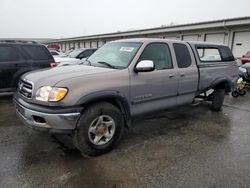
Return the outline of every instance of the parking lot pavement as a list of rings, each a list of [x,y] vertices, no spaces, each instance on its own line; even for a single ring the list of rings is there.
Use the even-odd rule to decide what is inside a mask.
[[[170,112],[161,113],[154,117],[135,122],[134,126],[128,130],[119,146],[109,153],[99,157],[87,159],[82,157],[78,151],[73,148],[69,138],[62,136],[55,138],[43,132],[36,132],[21,124],[17,118],[10,98],[0,98],[0,187],[112,187],[155,187],[237,187],[250,187],[250,126],[249,122],[250,114],[250,94],[246,96],[235,99],[229,96],[226,97],[225,104],[222,112],[217,113],[208,110],[208,104],[204,103],[194,106],[186,106]]]

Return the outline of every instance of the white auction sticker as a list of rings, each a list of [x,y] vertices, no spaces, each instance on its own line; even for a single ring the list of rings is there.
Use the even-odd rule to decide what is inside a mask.
[[[122,47],[121,46],[120,51],[131,52],[135,49],[132,47]]]

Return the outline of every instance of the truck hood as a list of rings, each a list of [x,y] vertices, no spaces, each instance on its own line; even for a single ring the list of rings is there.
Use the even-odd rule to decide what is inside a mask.
[[[36,85],[46,85],[53,86],[57,83],[64,80],[70,79],[76,77],[93,75],[97,74],[110,72],[114,71],[118,71],[117,69],[113,69],[107,68],[98,67],[82,65],[73,65],[71,66],[65,66],[39,70],[35,71],[25,74],[22,78],[29,81],[33,82]]]

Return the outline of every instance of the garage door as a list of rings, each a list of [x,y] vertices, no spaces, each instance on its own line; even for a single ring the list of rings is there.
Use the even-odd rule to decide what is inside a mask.
[[[183,38],[184,41],[198,41],[198,35],[184,35]]]
[[[102,41],[102,40],[98,42],[98,48],[104,45],[105,44],[104,41]]]
[[[239,57],[241,57],[243,55],[248,51],[250,51],[250,31],[246,31],[248,32],[235,32],[234,36],[233,47],[233,52],[234,56],[238,58]]]
[[[97,41],[92,41],[91,44],[92,49],[93,48],[97,48]]]
[[[88,41],[89,42],[85,42],[85,48],[90,48],[90,42]]]
[[[215,43],[220,44],[224,44],[225,42],[225,34],[223,33],[219,33],[221,34],[207,34],[205,40],[207,42]]]

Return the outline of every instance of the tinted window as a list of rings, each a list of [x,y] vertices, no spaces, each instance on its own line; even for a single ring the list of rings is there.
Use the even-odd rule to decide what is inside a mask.
[[[34,60],[46,60],[50,59],[50,58],[43,47],[41,46],[24,46],[22,47],[27,54]]]
[[[149,60],[153,61],[157,70],[168,69],[173,67],[169,48],[167,44],[161,43],[152,43],[148,45],[147,45],[143,52],[142,53],[139,59],[139,61],[145,60]]]
[[[19,60],[19,56],[16,50],[15,49],[15,48],[8,46],[0,46],[0,62],[13,61]]]
[[[175,43],[174,46],[175,53],[177,61],[178,67],[181,68],[185,68],[190,66],[191,64],[191,59],[189,51],[186,45],[185,44]]]
[[[79,58],[86,58],[92,55],[94,51],[92,50],[87,50],[78,55]]]
[[[223,46],[219,48],[220,52],[221,52],[221,56],[223,61],[234,61],[235,58],[234,57],[230,49],[228,48],[230,47]]]

